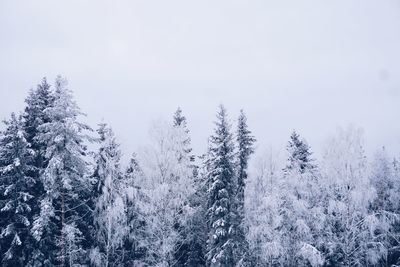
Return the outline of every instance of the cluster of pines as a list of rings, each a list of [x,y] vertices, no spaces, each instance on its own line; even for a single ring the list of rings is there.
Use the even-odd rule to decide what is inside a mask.
[[[111,128],[104,122],[95,130],[80,121],[83,116],[64,78],[58,76],[53,86],[44,79],[27,95],[25,108],[21,114],[13,114],[5,121],[0,136],[0,254],[1,266],[111,266],[212,266],[218,267],[284,266],[395,266],[400,254],[400,169],[397,160],[390,161],[383,150],[370,165],[363,152],[359,131],[352,129],[340,132],[338,137],[332,139],[320,167],[316,164],[308,145],[296,132],[291,135],[287,150],[289,157],[282,168],[274,155],[265,156],[249,175],[249,160],[254,151],[255,139],[248,128],[245,113],[241,112],[234,131],[223,105],[218,110],[213,134],[209,137],[207,152],[197,158],[193,153],[186,119],[179,108],[170,122],[156,122],[150,132],[150,143],[132,155],[127,166],[122,166],[120,146]]]

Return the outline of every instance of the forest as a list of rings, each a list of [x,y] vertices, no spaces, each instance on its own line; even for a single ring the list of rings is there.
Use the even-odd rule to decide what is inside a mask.
[[[182,267],[197,266],[227,267],[276,266],[400,266],[400,161],[388,154],[384,147],[369,157],[365,153],[362,128],[350,127],[340,129],[330,137],[320,158],[315,157],[305,138],[295,131],[289,137],[284,162],[272,151],[255,159],[256,141],[264,137],[254,137],[244,112],[232,123],[225,108],[221,105],[216,112],[214,128],[202,155],[194,155],[186,117],[179,107],[169,121],[160,121],[150,129],[150,144],[133,154],[127,164],[123,164],[121,147],[110,125],[103,122],[93,127],[84,123],[85,115],[76,102],[65,78],[58,76],[53,84],[44,79],[26,96],[24,109],[11,114],[2,124],[0,136],[0,252],[1,266],[93,266],[97,267],[132,266]]]

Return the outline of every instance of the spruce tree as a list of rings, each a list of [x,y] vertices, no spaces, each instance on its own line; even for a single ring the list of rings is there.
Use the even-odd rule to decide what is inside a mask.
[[[21,119],[13,113],[9,121],[5,121],[6,129],[0,140],[0,190],[1,194],[0,199],[0,222],[1,264],[3,266],[24,266],[32,248],[29,231],[32,221],[32,205],[34,196],[31,195],[32,188],[36,185],[34,178],[30,176],[33,170],[31,163],[33,158],[33,154],[28,143],[25,138]]]
[[[84,255],[87,244],[84,243],[85,235],[88,233],[86,219],[90,211],[85,198],[90,187],[88,176],[88,164],[85,158],[86,152],[85,141],[90,139],[83,131],[91,129],[84,124],[79,122],[78,118],[82,113],[73,99],[72,93],[67,87],[66,80],[58,76],[55,84],[54,101],[53,105],[45,109],[45,115],[49,117],[49,122],[39,126],[40,133],[38,137],[38,142],[46,144],[46,151],[45,158],[48,163],[41,176],[45,191],[45,195],[41,201],[41,209],[40,216],[36,217],[32,230],[33,235],[37,240],[41,255],[34,256],[42,260],[41,264],[46,266],[53,265],[70,266],[86,262]]]
[[[32,217],[38,217],[40,213],[40,202],[44,195],[44,187],[40,176],[48,164],[45,155],[47,147],[45,143],[39,138],[41,126],[50,122],[50,117],[46,114],[45,110],[53,105],[54,100],[50,86],[45,78],[43,78],[40,84],[38,84],[36,89],[30,91],[28,96],[25,101],[26,105],[23,115],[23,126],[27,142],[30,144],[30,148],[33,152],[33,156],[31,164],[34,168],[31,169],[29,175],[35,180],[35,185],[31,188],[30,193],[33,196],[32,201],[32,212],[31,210]],[[34,249],[32,251],[27,264],[29,266],[35,266],[44,260],[40,258],[43,254],[33,238],[31,238],[29,242]]]
[[[313,164],[312,153],[306,141],[299,136],[294,130],[290,137],[289,144],[288,142],[287,150],[289,154],[288,163],[284,171],[289,172],[297,168],[301,173],[315,169],[315,165]]]
[[[320,226],[322,222],[320,189],[318,179],[318,175],[315,170],[317,166],[313,164],[312,154],[308,145],[294,130],[290,137],[287,148],[288,155],[287,166],[283,171],[284,185],[280,190],[283,192],[280,197],[279,215],[283,218],[278,228],[280,241],[284,250],[280,260],[282,264],[286,264],[292,266],[301,266],[309,264],[313,265],[312,262],[323,263],[323,259],[318,241]]]
[[[235,209],[234,200],[236,193],[234,163],[235,158],[233,138],[228,120],[226,111],[224,107],[220,105],[220,109],[217,115],[216,127],[214,133],[210,139],[209,163],[208,200],[208,212],[209,231],[207,255],[207,266],[236,266],[234,255],[234,243],[233,236],[235,231],[234,227]]]
[[[35,153],[35,159],[34,163],[37,168],[37,172],[36,176],[38,176],[41,169],[43,169],[46,164],[45,154],[46,152],[46,144],[38,137],[40,132],[40,126],[51,121],[49,115],[44,111],[53,105],[54,100],[50,86],[47,82],[46,78],[43,78],[41,82],[37,87],[36,90],[31,90],[28,96],[25,101],[27,105],[26,106],[23,116],[24,122],[24,130],[26,134],[26,140],[31,144],[31,148]]]
[[[245,199],[245,194],[246,181],[248,177],[248,164],[250,157],[254,152],[254,148],[255,138],[251,135],[251,131],[248,129],[247,120],[248,119],[242,109],[238,120],[237,137],[238,152],[237,153],[237,193],[236,197],[237,205],[237,215],[236,222],[237,226],[236,247],[235,257],[240,265],[249,265],[249,259],[250,257],[248,249],[248,245],[246,241],[244,225],[244,215],[245,211],[244,207]]]

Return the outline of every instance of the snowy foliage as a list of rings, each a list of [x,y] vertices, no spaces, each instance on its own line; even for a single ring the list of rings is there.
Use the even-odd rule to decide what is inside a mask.
[[[1,134],[0,143],[0,220],[1,224],[0,233],[0,251],[5,254],[2,262],[5,266],[20,265],[24,264],[23,259],[27,257],[30,249],[29,243],[29,231],[32,221],[32,209],[33,197],[30,193],[32,188],[35,184],[34,180],[30,175],[33,168],[31,164],[33,159],[31,149],[24,136],[22,125],[22,120],[13,113],[9,121],[5,121],[6,128],[5,132]]]
[[[123,177],[120,168],[120,163],[121,153],[115,139],[113,131],[105,124],[100,124],[98,131],[100,138],[100,147],[99,151],[95,156],[96,167],[94,177],[95,181],[95,189],[98,193],[95,206],[94,217],[95,226],[97,238],[97,246],[95,249],[99,254],[100,260],[95,261],[101,264],[97,266],[117,266],[122,264],[123,258],[123,243],[128,230],[124,199],[124,188],[121,181]]]
[[[208,218],[210,231],[209,233],[207,261],[210,266],[234,266],[236,263],[233,255],[234,251],[234,241],[233,237],[236,230],[234,221],[237,215],[235,208],[236,185],[234,163],[235,158],[234,149],[235,149],[232,135],[225,108],[221,106],[217,115],[217,119],[214,132],[210,139],[209,159],[208,166],[209,164],[208,185]]]
[[[194,193],[193,178],[193,170],[191,164],[190,156],[187,151],[186,140],[188,140],[188,133],[184,127],[175,127],[165,122],[160,122],[154,125],[150,132],[152,142],[148,147],[144,148],[140,155],[143,174],[144,176],[140,184],[143,193],[146,197],[140,204],[142,207],[142,212],[145,216],[146,227],[149,235],[148,240],[149,244],[148,251],[150,261],[148,264],[155,266],[166,266],[172,261],[175,247],[179,233],[179,229],[176,229],[176,225],[184,225],[193,212],[188,203],[188,198]]]
[[[89,188],[88,171],[88,164],[85,158],[86,150],[85,142],[89,139],[83,131],[91,129],[78,121],[78,116],[82,115],[72,96],[72,92],[67,87],[66,79],[58,77],[55,86],[53,105],[45,109],[45,113],[49,118],[49,122],[42,124],[39,128],[40,133],[38,139],[47,146],[45,157],[48,163],[41,176],[45,191],[45,195],[42,201],[42,207],[40,215],[35,219],[33,231],[41,246],[49,246],[59,248],[59,251],[46,251],[42,253],[49,253],[52,260],[63,265],[68,263],[78,264],[82,259],[77,256],[80,252],[81,239],[79,235],[84,232],[79,229],[84,227],[81,222],[88,213],[87,206],[84,199],[78,196],[84,195]],[[47,240],[48,235],[52,236],[54,240]],[[73,234],[70,232],[74,229]]]
[[[221,106],[218,112],[214,131],[208,142],[206,153],[197,158],[193,152],[188,123],[180,108],[175,112],[172,122],[156,121],[150,130],[150,142],[133,155],[125,167],[119,143],[111,128],[103,123],[99,125],[98,138],[89,137],[90,127],[80,122],[82,114],[63,78],[58,77],[52,88],[44,78],[35,90],[31,90],[26,100],[26,106],[21,116],[11,115],[0,134],[0,266],[26,266],[30,267],[53,266],[183,266],[234,266],[400,266],[400,164],[398,159],[392,158],[386,148],[380,149],[369,159],[364,151],[363,132],[356,128],[339,129],[336,135],[327,141],[320,159],[314,158],[308,143],[294,130],[289,139],[286,159],[282,160],[280,151],[271,151],[260,156],[255,165],[250,162],[255,140],[248,128],[245,113],[240,113],[236,134],[232,133],[226,110]],[[89,152],[87,147],[93,148],[95,152]]]

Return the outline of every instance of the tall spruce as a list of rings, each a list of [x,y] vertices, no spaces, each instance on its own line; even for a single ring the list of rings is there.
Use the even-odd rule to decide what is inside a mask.
[[[234,255],[234,242],[233,238],[235,230],[233,221],[236,215],[234,201],[236,194],[234,163],[235,159],[233,137],[231,131],[231,127],[228,121],[226,110],[221,105],[217,116],[216,127],[214,133],[210,139],[209,163],[208,200],[208,213],[209,231],[207,255],[207,266],[236,266]]]
[[[0,238],[1,266],[22,266],[26,265],[29,254],[32,249],[29,231],[32,221],[32,205],[34,196],[31,195],[32,188],[35,184],[35,179],[31,176],[33,169],[32,162],[33,158],[33,154],[28,143],[25,138],[21,119],[13,113],[9,121],[5,121],[6,129],[0,140],[0,190],[1,194],[0,199]]]
[[[244,226],[244,218],[245,210],[244,206],[245,200],[245,193],[246,181],[248,177],[248,165],[250,157],[254,152],[254,144],[256,140],[252,135],[250,130],[248,128],[247,121],[247,117],[242,109],[238,120],[237,137],[238,152],[237,153],[237,191],[236,195],[237,207],[237,215],[236,222],[237,226],[236,247],[235,257],[236,257],[239,265],[249,265],[249,259],[250,257],[248,249],[248,245],[245,236],[246,236]]]
[[[85,142],[90,139],[84,132],[91,129],[84,124],[79,122],[78,118],[82,113],[73,99],[72,92],[68,89],[66,80],[59,76],[56,80],[53,105],[45,109],[45,115],[49,117],[49,122],[39,126],[40,133],[37,139],[40,143],[46,144],[46,151],[45,158],[48,163],[41,176],[45,191],[45,195],[41,201],[41,209],[40,216],[36,217],[33,225],[32,232],[38,243],[41,255],[35,255],[36,261],[41,261],[35,265],[53,265],[70,266],[84,263],[86,259],[84,256],[87,246],[84,242],[87,232],[86,217],[90,213],[85,196],[89,188],[88,171],[88,164],[85,158],[86,152]]]
[[[48,114],[46,114],[45,110],[53,105],[54,98],[50,86],[45,78],[43,78],[40,84],[37,85],[36,89],[30,91],[28,97],[25,99],[26,105],[23,115],[23,126],[27,142],[30,144],[30,148],[33,152],[33,156],[31,164],[35,168],[31,168],[29,175],[34,179],[35,185],[31,188],[30,193],[32,196],[32,212],[31,210],[32,217],[36,217],[40,216],[40,202],[44,194],[44,186],[40,176],[43,172],[47,165],[46,155],[47,144],[39,137],[41,130],[41,126],[50,122],[50,118]],[[39,258],[44,254],[40,250],[40,245],[39,247],[33,239],[30,242],[34,248],[31,253],[27,264],[29,266],[35,266],[44,260]]]

